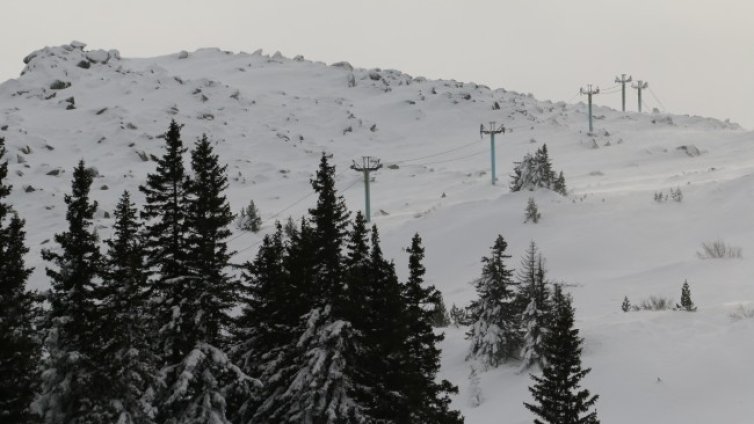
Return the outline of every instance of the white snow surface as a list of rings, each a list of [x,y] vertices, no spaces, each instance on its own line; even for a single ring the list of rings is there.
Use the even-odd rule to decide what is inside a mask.
[[[750,212],[754,207],[754,135],[731,123],[695,116],[625,113],[597,106],[594,137],[587,134],[586,105],[540,101],[530,95],[449,80],[429,80],[392,70],[352,68],[347,62],[337,66],[261,53],[234,53],[213,49],[141,59],[121,58],[116,50],[86,53],[83,43],[41,49],[29,56],[22,76],[0,84],[0,136],[6,137],[13,193],[10,200],[27,221],[28,264],[36,267],[30,285],[37,290],[49,287],[39,250],[50,245],[53,234],[65,228],[63,195],[70,191],[71,170],[81,158],[98,171],[91,196],[101,204],[96,220],[102,238],[108,238],[112,219],[106,217],[125,188],[143,202],[137,188],[156,165],[139,157],[162,156],[164,134],[171,118],[185,125],[181,134],[188,147],[204,132],[215,142],[222,160],[229,164],[229,198],[236,212],[253,199],[265,219],[261,234],[236,231],[231,243],[238,262],[251,258],[264,232],[272,229],[273,220],[303,215],[314,200],[309,182],[323,151],[334,154],[338,183],[352,211],[363,208],[362,176],[348,167],[368,154],[388,165],[372,175],[373,220],[379,225],[386,255],[393,258],[404,277],[407,259],[403,250],[415,231],[421,234],[426,245],[428,279],[443,291],[447,305],[465,305],[476,295],[470,282],[481,274],[481,262],[499,232],[508,241],[514,267],[532,239],[546,256],[550,279],[565,283],[575,299],[577,324],[584,339],[583,364],[593,368],[583,385],[600,396],[597,406],[601,421],[612,424],[714,422],[751,423],[754,415],[754,318],[732,320],[730,314],[742,305],[754,309],[754,229]],[[518,374],[516,362],[479,374],[484,403],[473,409],[469,404],[466,329],[446,329],[441,376],[461,386],[454,402],[471,424],[531,422],[533,417],[521,403],[530,400],[528,374]],[[506,185],[514,163],[543,144],[547,143],[554,169],[564,171],[570,195],[565,198],[547,191],[510,193]],[[622,312],[619,307],[625,295],[635,304],[654,294],[679,300],[683,280],[688,279],[698,312]],[[502,122],[509,131],[497,136],[498,186],[490,185],[489,140],[478,138],[479,123]],[[701,260],[696,255],[702,242],[718,240],[742,248],[743,259]],[[528,197],[534,197],[543,216],[539,224],[523,224]],[[681,187],[684,201],[655,203],[653,193]],[[67,89],[53,90],[49,86],[57,80],[72,83]]]

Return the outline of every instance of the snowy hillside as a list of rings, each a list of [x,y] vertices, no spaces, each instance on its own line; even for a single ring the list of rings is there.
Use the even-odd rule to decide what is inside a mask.
[[[387,256],[405,273],[406,255],[402,250],[417,230],[426,241],[428,278],[443,291],[447,305],[465,305],[476,295],[471,285],[497,233],[509,241],[514,267],[532,239],[541,247],[552,279],[566,283],[575,300],[577,323],[585,340],[583,363],[593,368],[584,385],[600,397],[597,406],[602,422],[614,424],[712,422],[752,423],[754,387],[754,318],[734,320],[730,315],[741,308],[754,310],[754,230],[750,215],[754,202],[754,135],[734,124],[706,118],[660,114],[623,113],[607,108],[595,108],[595,135],[587,134],[586,104],[540,101],[530,95],[450,80],[429,80],[386,69],[357,69],[345,62],[329,64],[256,52],[252,54],[206,49],[146,59],[124,59],[115,51],[87,51],[81,43],[37,50],[28,56],[21,77],[0,84],[0,137],[6,137],[10,160],[11,201],[27,221],[28,263],[36,268],[30,283],[37,290],[48,286],[39,252],[65,224],[63,194],[70,190],[71,170],[80,158],[98,170],[92,197],[100,203],[98,218],[105,238],[111,221],[106,215],[125,188],[139,197],[137,188],[162,151],[162,136],[172,118],[184,125],[182,136],[188,145],[204,132],[217,143],[217,153],[229,165],[231,202],[236,212],[253,199],[265,219],[262,234],[237,232],[231,243],[239,262],[248,259],[273,220],[302,215],[313,201],[309,179],[323,150],[334,155],[340,186],[352,211],[363,208],[362,176],[349,168],[351,162],[369,154],[387,165],[373,175],[372,214],[381,231]],[[532,422],[521,402],[529,400],[529,376],[518,374],[515,363],[480,375],[485,403],[473,409],[469,405],[464,329],[449,328],[444,346],[443,375],[462,388],[454,403],[472,424]],[[569,191],[568,198],[550,192],[510,193],[507,186],[513,163],[546,142],[556,169],[564,171]],[[693,314],[669,311],[623,313],[619,307],[625,295],[635,303],[654,295],[679,299],[681,285],[687,278],[699,311]],[[498,186],[490,186],[488,139],[479,140],[478,125],[494,121],[509,129],[497,138]],[[741,259],[699,259],[702,243],[719,240],[742,249]],[[539,224],[523,224],[528,197],[534,196],[543,216]],[[655,202],[654,195],[680,187],[683,201]]]

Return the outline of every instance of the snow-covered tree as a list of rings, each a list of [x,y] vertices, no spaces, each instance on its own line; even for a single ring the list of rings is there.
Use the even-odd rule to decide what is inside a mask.
[[[483,267],[481,277],[474,282],[478,297],[469,307],[471,318],[471,325],[466,335],[471,342],[467,359],[475,359],[485,367],[495,367],[508,360],[517,358],[521,348],[521,339],[518,323],[518,313],[515,302],[515,295],[514,288],[516,284],[512,279],[513,272],[507,268],[504,262],[511,257],[505,253],[507,244],[502,236],[498,235],[492,247],[490,256],[482,258]]]
[[[546,144],[535,152],[535,154],[527,153],[520,162],[514,162],[514,173],[511,177],[510,188],[513,192],[526,190],[531,191],[541,188],[547,188],[563,195],[567,194],[565,179],[563,175],[562,170],[557,176],[553,169]]]
[[[0,421],[23,424],[30,423],[32,419],[29,408],[34,396],[37,362],[39,358],[39,346],[35,325],[38,315],[35,294],[26,290],[26,282],[32,270],[26,268],[24,256],[29,252],[25,244],[24,222],[4,200],[11,192],[12,187],[6,184],[7,170],[7,161],[2,161],[5,154],[4,139],[0,137],[0,196],[0,377]]]
[[[237,219],[237,225],[239,229],[246,231],[250,231],[255,233],[259,231],[261,227],[262,221],[260,214],[252,199],[247,206],[241,209]]]
[[[187,276],[177,276],[181,288],[176,293],[172,319],[182,324],[179,346],[189,348],[177,362],[170,356],[160,375],[163,385],[157,396],[159,408],[158,421],[171,423],[204,424],[230,423],[230,417],[251,394],[258,382],[250,377],[231,360],[226,349],[229,345],[226,335],[231,328],[230,310],[238,299],[238,282],[227,274],[230,256],[226,241],[230,234],[228,227],[234,219],[224,192],[227,187],[226,167],[221,165],[205,135],[196,144],[191,153],[192,178],[186,182],[185,245],[188,251],[184,254]]]
[[[544,338],[550,325],[551,307],[545,274],[544,261],[534,242],[532,242],[523,259],[517,277],[520,288],[517,304],[523,309],[521,317],[521,328],[523,332],[523,346],[521,351],[522,369],[527,369],[533,365],[544,366],[546,359],[544,355]]]
[[[73,173],[72,194],[64,196],[67,207],[68,230],[55,236],[59,249],[42,251],[42,257],[54,266],[47,269],[47,274],[51,279],[51,288],[48,299],[52,307],[46,319],[45,349],[47,354],[42,364],[42,382],[39,395],[33,405],[45,424],[69,424],[107,420],[109,408],[102,403],[99,387],[102,382],[96,360],[98,349],[101,345],[103,335],[99,331],[95,292],[101,269],[101,259],[97,244],[97,236],[93,227],[93,217],[98,204],[90,200],[89,191],[94,177],[81,160]]]
[[[542,377],[531,375],[535,384],[529,388],[533,398],[533,403],[524,403],[525,407],[534,413],[537,417],[534,422],[538,424],[561,424],[565,423],[584,424],[599,424],[596,412],[591,410],[598,399],[598,395],[591,395],[589,391],[581,388],[580,382],[591,370],[581,368],[581,346],[582,340],[579,336],[579,330],[574,327],[574,311],[570,296],[563,295],[561,287],[556,284],[553,296],[553,318],[550,330],[544,338],[544,355],[547,363],[542,370]]]
[[[468,378],[469,382],[469,402],[471,407],[475,408],[479,406],[484,402],[484,398],[480,384],[480,379],[476,368],[473,364],[469,366],[470,370]]]

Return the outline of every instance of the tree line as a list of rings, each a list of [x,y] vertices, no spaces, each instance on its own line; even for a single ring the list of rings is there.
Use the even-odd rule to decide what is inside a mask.
[[[43,250],[51,289],[42,293],[28,292],[24,222],[5,200],[12,190],[7,181],[4,141],[0,141],[0,376],[0,421],[14,423],[79,424],[90,423],[148,424],[289,423],[463,423],[463,417],[450,407],[450,395],[458,389],[446,380],[437,381],[442,336],[432,331],[433,305],[440,303],[440,292],[425,281],[424,250],[420,236],[415,234],[408,247],[409,278],[399,281],[394,263],[383,256],[377,226],[368,227],[360,212],[352,216],[335,187],[335,170],[324,153],[311,183],[318,197],[315,205],[293,226],[278,225],[263,239],[256,255],[240,266],[233,267],[227,242],[234,217],[226,197],[227,171],[205,135],[190,150],[190,170],[183,166],[186,152],[177,122],[171,122],[165,137],[165,152],[140,188],[146,203],[138,209],[128,191],[123,193],[115,209],[111,238],[101,243],[93,223],[98,204],[90,195],[93,173],[82,160],[74,169],[71,190],[65,197],[67,229],[54,237],[55,247]]]

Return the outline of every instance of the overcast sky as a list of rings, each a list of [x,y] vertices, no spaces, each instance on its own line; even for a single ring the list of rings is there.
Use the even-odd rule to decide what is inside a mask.
[[[754,12],[754,1],[748,0],[408,0],[64,0],[1,0],[0,10],[4,19],[0,26],[0,80],[17,77],[23,66],[23,56],[46,45],[61,45],[76,39],[88,43],[89,48],[119,49],[123,57],[146,57],[206,47],[252,52],[260,47],[270,54],[278,50],[290,57],[300,53],[309,59],[330,62],[346,60],[356,66],[399,69],[412,75],[468,81],[534,94],[538,99],[573,100],[580,87],[590,83],[606,88],[615,85],[614,78],[623,72],[649,82],[652,91],[644,98],[649,107],[660,107],[652,92],[669,112],[728,118],[754,129]],[[598,96],[595,101],[620,108],[620,94]],[[636,90],[629,90],[628,108],[636,109]]]

